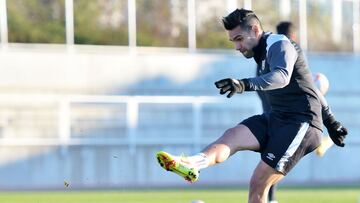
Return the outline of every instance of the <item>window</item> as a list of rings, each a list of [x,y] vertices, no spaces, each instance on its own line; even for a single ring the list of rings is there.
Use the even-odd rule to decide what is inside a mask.
[[[308,1],[307,9],[308,23],[308,51],[338,51],[351,50],[352,46],[352,37],[352,31],[351,27],[352,19],[352,14],[351,5],[345,4],[343,2],[342,8],[338,13],[342,19],[337,23],[333,23],[336,17],[332,11],[332,7],[337,5],[326,1]],[[340,25],[341,28],[337,30],[336,25]]]
[[[264,31],[270,31],[276,33],[276,25],[282,20],[280,17],[280,7],[279,2],[278,0],[274,1],[266,1],[266,3],[263,2],[265,1],[259,0],[252,0],[252,9],[256,14],[260,20],[262,24]]]
[[[222,18],[230,13],[227,10],[227,0],[196,0],[196,28],[197,48],[213,48],[217,49],[224,48],[233,49],[233,44],[229,40],[229,39],[222,24]]]
[[[65,11],[64,0],[12,0],[7,2],[8,28],[8,38],[9,42],[28,43],[65,43]]]
[[[75,44],[85,44],[108,45],[128,45],[128,25],[127,0],[74,0],[74,27]]]
[[[187,1],[181,0],[137,0],[136,3],[137,37],[137,46],[147,46],[170,47],[188,47],[188,30],[187,23],[188,19],[187,8]]]

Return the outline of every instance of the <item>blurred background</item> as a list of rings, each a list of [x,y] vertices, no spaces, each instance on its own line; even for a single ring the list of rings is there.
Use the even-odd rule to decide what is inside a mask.
[[[255,76],[255,63],[235,51],[222,27],[221,18],[236,8],[245,8],[254,10],[261,20],[265,30],[274,32],[277,23],[284,20],[291,21],[296,25],[299,43],[306,52],[311,71],[324,73],[330,81],[330,89],[326,96],[335,115],[349,130],[345,148],[332,147],[322,159],[312,154],[303,159],[283,181],[283,186],[300,185],[324,186],[360,185],[360,0],[354,0],[113,0],[0,0],[0,27],[1,31],[0,60],[0,189],[58,189],[64,187],[64,182],[69,183],[71,188],[128,188],[181,187],[189,185],[174,175],[165,173],[156,162],[155,153],[160,150],[190,155],[216,139],[223,131],[250,116],[261,112],[261,104],[255,93],[246,93],[229,100],[219,96],[213,82],[226,77],[242,78]],[[247,186],[253,170],[260,159],[259,153],[242,152],[233,156],[227,162],[202,171],[200,179],[196,186]]]

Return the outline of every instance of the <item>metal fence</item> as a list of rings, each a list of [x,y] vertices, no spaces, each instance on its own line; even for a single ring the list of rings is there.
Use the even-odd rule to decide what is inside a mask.
[[[220,136],[222,132],[248,116],[261,112],[261,107],[256,95],[242,95],[241,99],[228,100],[218,97],[184,96],[100,96],[78,95],[63,96],[25,95],[0,95],[1,126],[0,151],[1,155],[0,168],[1,188],[9,189],[30,188],[61,188],[64,180],[71,183],[73,187],[118,187],[182,185],[182,181],[175,176],[167,174],[159,168],[154,157],[156,151],[165,149],[175,153],[193,154]],[[332,148],[326,156],[320,159],[313,155],[306,157],[289,175],[285,183],[315,184],[324,183],[357,183],[360,179],[358,172],[360,161],[355,155],[360,149],[356,119],[350,127],[351,136],[345,149]],[[233,184],[238,185],[246,184],[259,158],[255,152],[240,152],[225,163],[203,171],[199,185]],[[354,110],[358,97],[348,98],[347,107]],[[330,98],[337,108],[345,108],[337,105],[336,99]],[[224,177],[219,171],[220,168],[229,175]],[[6,130],[15,127],[19,128],[17,131]],[[333,166],[334,160],[339,164]],[[342,111],[347,115],[350,111]]]

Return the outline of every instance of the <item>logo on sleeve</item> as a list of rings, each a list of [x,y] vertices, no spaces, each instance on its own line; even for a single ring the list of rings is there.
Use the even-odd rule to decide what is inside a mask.
[[[266,157],[267,158],[272,161],[276,158],[274,154],[272,153],[268,153]]]

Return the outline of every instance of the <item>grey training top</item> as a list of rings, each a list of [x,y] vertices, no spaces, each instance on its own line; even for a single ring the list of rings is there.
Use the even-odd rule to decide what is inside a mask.
[[[277,113],[282,115],[287,121],[304,122],[308,122],[313,126],[321,130],[322,129],[321,106],[312,77],[311,73],[308,68],[304,56],[300,47],[290,41],[286,36],[268,33],[264,33],[258,44],[253,50],[255,54],[254,58],[258,66],[258,76],[253,78],[249,78],[246,87],[246,91],[260,91],[260,94],[267,100],[270,105],[270,113]]]

